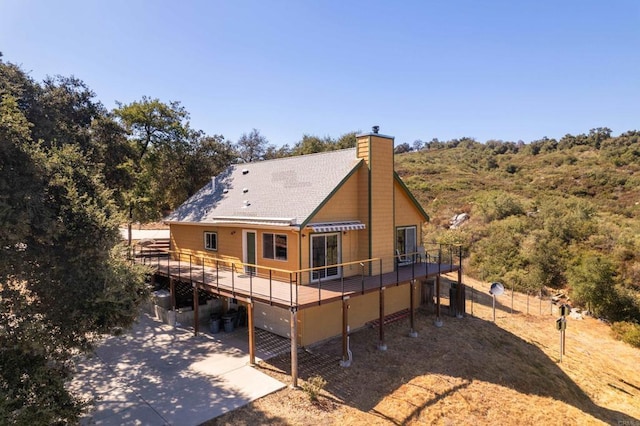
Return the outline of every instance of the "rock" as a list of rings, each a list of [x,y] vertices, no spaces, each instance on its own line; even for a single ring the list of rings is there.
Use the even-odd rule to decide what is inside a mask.
[[[572,308],[570,313],[570,317],[577,320],[582,320],[583,318],[582,314],[580,309],[574,308]]]
[[[456,229],[466,222],[471,217],[466,213],[461,213],[452,217],[450,221],[450,229]]]

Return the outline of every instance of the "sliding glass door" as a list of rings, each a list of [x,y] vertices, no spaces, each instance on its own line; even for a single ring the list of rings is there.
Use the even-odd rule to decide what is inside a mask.
[[[312,271],[312,280],[331,278],[339,278],[341,275],[341,268],[337,266],[330,266],[340,263],[340,246],[339,248],[340,236],[339,232],[330,234],[311,235],[311,265],[313,268],[327,266],[329,267]]]
[[[417,248],[417,243],[416,245],[417,237],[416,226],[408,226],[406,227],[398,227],[396,230],[396,248],[397,252],[401,255],[410,255],[416,252]]]

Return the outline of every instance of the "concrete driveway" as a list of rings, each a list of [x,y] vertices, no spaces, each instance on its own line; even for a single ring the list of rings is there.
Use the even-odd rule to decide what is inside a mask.
[[[212,335],[207,332],[195,337],[193,331],[164,324],[143,313],[133,329],[118,337],[108,337],[98,348],[94,357],[80,359],[77,364],[78,373],[68,387],[83,396],[95,398],[94,410],[82,420],[81,425],[196,425],[225,413],[284,387],[284,384],[262,373],[248,365],[246,328],[230,333]],[[261,352],[258,346],[257,355],[259,359],[265,359],[276,354]]]

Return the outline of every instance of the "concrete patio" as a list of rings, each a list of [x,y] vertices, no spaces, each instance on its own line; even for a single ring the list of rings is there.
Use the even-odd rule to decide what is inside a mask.
[[[95,397],[94,409],[80,423],[86,425],[196,425],[232,410],[286,386],[248,365],[246,328],[229,333],[211,334],[207,332],[194,336],[193,331],[164,324],[147,314],[142,314],[137,324],[121,336],[109,336],[98,348],[94,357],[78,359],[77,366],[78,373],[69,385],[71,390],[85,397]],[[288,348],[288,339],[274,342],[269,335],[267,344],[257,345],[257,359],[267,359]]]

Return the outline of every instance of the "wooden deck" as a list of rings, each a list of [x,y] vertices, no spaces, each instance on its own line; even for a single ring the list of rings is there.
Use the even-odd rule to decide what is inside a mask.
[[[231,268],[218,268],[192,264],[188,262],[173,260],[166,257],[148,262],[153,266],[157,275],[188,283],[211,294],[263,303],[289,309],[303,309],[342,299],[346,296],[352,297],[379,290],[383,287],[406,284],[413,280],[419,280],[458,270],[460,265],[448,263],[414,263],[403,266],[398,266],[396,271],[379,275],[361,275],[340,279],[334,279],[300,285],[302,275],[310,272],[292,271],[288,281],[277,280],[261,275],[249,275]]]

